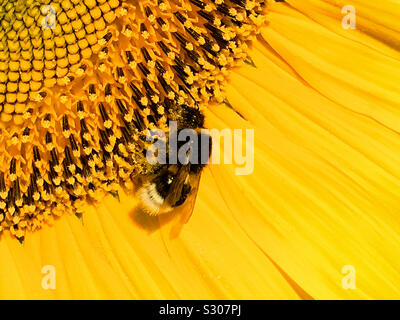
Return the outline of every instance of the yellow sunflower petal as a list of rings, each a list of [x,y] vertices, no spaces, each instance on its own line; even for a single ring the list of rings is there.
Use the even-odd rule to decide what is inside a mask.
[[[400,44],[398,35],[400,31],[398,3],[396,1],[384,0],[378,2],[374,2],[362,0],[340,1],[332,1],[312,0],[308,1],[294,0],[287,0],[286,3],[315,21],[343,36],[368,45],[371,49],[381,51],[388,55],[399,58],[399,52]],[[351,29],[343,28],[343,22],[346,25],[348,14],[350,13],[349,8],[355,11],[355,29]]]
[[[26,238],[23,247],[14,239],[3,237],[0,241],[0,258],[3,274],[0,278],[0,298],[167,298],[171,299],[186,298],[265,298],[396,298],[400,297],[399,258],[400,223],[398,217],[400,183],[398,121],[399,94],[396,90],[399,62],[393,35],[399,30],[388,0],[383,7],[354,0],[361,13],[361,32],[347,35],[335,26],[333,9],[340,4],[333,1],[310,1],[302,10],[307,16],[281,3],[272,6],[269,21],[250,54],[256,68],[249,65],[233,73],[227,89],[227,103],[233,107],[215,106],[206,111],[208,128],[255,128],[255,167],[252,176],[236,176],[234,165],[212,165],[204,171],[194,215],[176,238],[171,239],[169,227],[177,221],[143,216],[135,211],[136,200],[120,191],[118,200],[108,195],[99,206],[84,206],[82,221],[73,216],[65,216]],[[356,290],[343,288],[343,266],[349,265],[356,269]],[[54,268],[56,275],[56,289],[43,289],[44,269],[47,265]],[[386,20],[372,16],[373,9],[379,9]],[[287,1],[299,10],[300,2]],[[328,18],[325,23],[319,22],[324,13]],[[368,21],[381,28],[368,28]]]
[[[269,25],[262,30],[262,36],[273,48],[301,77],[322,94],[341,105],[352,110],[371,117],[394,130],[398,130],[399,126],[400,94],[396,85],[400,79],[400,75],[397,71],[400,67],[400,61],[386,55],[381,52],[373,50],[368,46],[336,34],[294,10],[285,6],[274,6],[272,12],[268,15]]]
[[[400,182],[399,160],[400,144],[398,133],[393,130],[398,124],[398,94],[394,89],[393,79],[397,77],[398,61],[370,50],[365,46],[334,34],[292,9],[282,6],[268,16],[270,25],[262,30],[263,40],[255,45],[251,55],[256,68],[247,66],[233,73],[227,90],[229,102],[238,113],[235,118],[227,108],[213,108],[213,115],[208,115],[210,127],[247,126],[246,120],[256,125],[255,171],[253,175],[231,179],[233,168],[225,167],[215,178],[230,182],[219,188],[234,215],[253,240],[309,294],[315,298],[398,298],[400,294],[398,246],[400,225],[398,217]],[[345,290],[342,285],[343,277],[342,268],[348,265],[355,267],[357,280],[355,290]],[[347,76],[339,77],[340,72],[346,72],[354,78],[352,84]]]
[[[158,222],[148,217],[148,221],[138,220],[134,215],[135,201],[120,192],[120,201],[110,196],[104,200],[104,204],[97,208],[89,207],[84,212],[83,223],[75,217],[66,217],[28,238],[22,247],[16,240],[1,241],[0,254],[4,271],[9,273],[7,278],[1,278],[0,298],[31,298],[92,299],[102,298],[121,299],[127,298],[144,299],[198,299],[202,298],[237,299],[299,298],[302,293],[294,283],[289,283],[286,278],[240,227],[230,214],[226,206],[221,205],[223,200],[217,192],[209,193],[210,189],[217,190],[216,182],[208,169],[204,174],[202,185],[199,192],[199,200],[192,219],[182,232],[179,239],[171,240],[163,235],[157,228]],[[40,272],[45,265],[55,266],[56,274],[56,289],[46,291],[42,286],[42,280],[45,275]],[[207,230],[207,237],[203,236]]]

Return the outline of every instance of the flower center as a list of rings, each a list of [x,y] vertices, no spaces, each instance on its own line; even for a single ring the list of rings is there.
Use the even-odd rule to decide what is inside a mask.
[[[58,0],[0,0],[0,211],[1,229],[8,229],[20,239],[27,230],[35,230],[44,222],[66,212],[78,212],[83,201],[97,200],[105,192],[114,192],[119,184],[131,189],[133,175],[152,173],[155,169],[147,163],[144,155],[147,145],[143,138],[148,128],[158,128],[168,131],[168,120],[177,120],[181,127],[189,125],[200,127],[202,123],[194,123],[185,118],[188,108],[201,109],[208,101],[223,101],[221,90],[227,70],[246,59],[248,41],[263,22],[264,1],[258,0]]]
[[[94,1],[82,1],[78,0],[66,1],[30,0],[3,0],[0,9],[0,98],[2,127],[7,126],[10,121],[17,125],[21,125],[30,109],[42,98],[44,88],[52,88],[57,84],[61,86],[71,81],[82,59],[89,58],[101,48],[99,41],[104,37],[106,26],[116,20],[114,11],[119,5],[119,0],[99,1],[103,4],[99,5]]]

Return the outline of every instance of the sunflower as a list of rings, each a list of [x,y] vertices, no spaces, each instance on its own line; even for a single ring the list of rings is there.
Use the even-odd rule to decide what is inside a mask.
[[[400,48],[399,1],[346,1],[166,0],[2,0],[0,8],[0,220],[1,298],[146,299],[283,299],[400,298],[399,261],[400,224],[398,217],[400,186],[399,92]],[[193,173],[191,168],[175,172],[149,164],[145,155],[151,145],[146,138],[150,129],[158,128],[167,133],[171,119],[181,128],[254,129],[254,173],[236,176],[236,165],[222,164],[198,168],[202,173],[194,213],[175,212],[194,190],[182,188],[171,204],[173,211],[160,215],[152,210],[136,210],[145,202],[138,189],[139,179],[167,177],[169,182]]]

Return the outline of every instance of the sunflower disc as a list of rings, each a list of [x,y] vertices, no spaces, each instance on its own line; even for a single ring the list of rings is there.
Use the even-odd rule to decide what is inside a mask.
[[[0,0],[0,179],[0,210],[1,230],[9,229],[17,238],[22,238],[27,230],[35,230],[44,222],[67,212],[76,214],[82,202],[97,200],[107,192],[114,192],[119,185],[132,189],[132,176],[151,173],[154,168],[148,164],[144,155],[147,146],[144,137],[148,129],[157,128],[168,131],[168,120],[177,120],[180,127],[199,127],[199,123],[187,123],[183,114],[189,110],[203,108],[209,101],[223,101],[222,87],[228,69],[237,65],[247,58],[248,42],[263,22],[264,2],[256,0],[140,0],[65,0],[61,1],[37,0]]]

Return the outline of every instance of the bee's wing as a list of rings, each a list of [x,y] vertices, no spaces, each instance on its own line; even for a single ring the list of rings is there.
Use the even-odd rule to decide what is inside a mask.
[[[191,190],[185,202],[180,206],[175,209],[176,215],[179,218],[173,223],[170,235],[171,238],[176,238],[179,234],[183,227],[190,219],[193,213],[196,201],[199,185],[201,176],[201,172],[197,174],[191,174],[189,178],[190,182]]]
[[[189,174],[190,166],[188,165],[184,165],[186,166],[181,166],[178,171],[175,178],[170,186],[168,194],[164,201],[166,205],[173,207],[179,200],[181,196],[183,188],[184,185]]]

